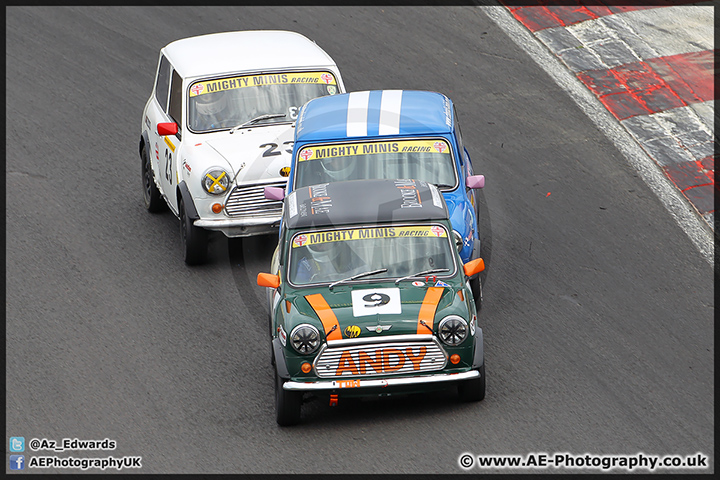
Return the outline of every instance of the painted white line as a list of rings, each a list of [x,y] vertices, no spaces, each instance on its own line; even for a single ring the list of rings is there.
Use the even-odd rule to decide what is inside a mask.
[[[714,256],[713,234],[709,227],[697,214],[688,201],[667,178],[660,168],[645,152],[634,139],[605,108],[599,100],[538,40],[523,26],[519,23],[505,7],[495,6],[479,6],[478,8],[492,20],[552,78],[559,86],[565,90],[581,109],[607,137],[623,155],[644,181],[655,193],[673,218],[688,236],[705,259],[713,266]]]
[[[711,130],[690,106],[679,107],[648,115],[640,115],[619,121],[635,138],[659,165],[664,166],[681,163],[702,160],[713,155],[714,149],[713,134]],[[655,150],[659,145],[665,145],[659,152]]]
[[[661,56],[667,56],[714,49],[714,6],[684,5],[638,10],[616,14],[605,18],[615,18],[622,21]]]
[[[614,14],[564,27],[556,27],[536,36],[542,39],[553,35],[553,31],[572,35],[586,48],[592,50],[609,69],[623,64],[655,58],[710,50],[714,49],[713,22],[713,6],[674,6]]]

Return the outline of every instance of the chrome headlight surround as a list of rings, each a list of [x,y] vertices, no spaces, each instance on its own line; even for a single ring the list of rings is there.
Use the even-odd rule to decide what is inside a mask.
[[[449,315],[440,321],[438,328],[438,336],[443,343],[450,346],[456,346],[462,343],[467,338],[469,329],[466,320],[459,316],[455,315]]]
[[[226,193],[229,187],[230,181],[229,174],[223,169],[218,167],[214,167],[205,172],[201,181],[203,189],[208,193],[212,195],[221,195]]]
[[[303,355],[308,355],[314,353],[319,347],[321,343],[318,329],[310,324],[299,324],[290,332],[289,341],[295,351]]]
[[[463,239],[461,235],[458,231],[454,230],[453,229],[453,234],[454,242],[458,252],[460,252],[464,246]]]

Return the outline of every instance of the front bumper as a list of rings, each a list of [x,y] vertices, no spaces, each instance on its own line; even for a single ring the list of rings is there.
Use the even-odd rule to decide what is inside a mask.
[[[284,383],[283,390],[308,392],[313,391],[322,391],[352,389],[352,390],[394,387],[402,387],[434,384],[446,382],[457,382],[477,378],[482,374],[477,370],[471,370],[466,372],[405,377],[401,377],[380,379],[359,379],[337,380],[324,380],[309,382],[288,381]]]
[[[194,221],[194,226],[208,230],[219,231],[231,238],[238,237],[243,237],[274,233],[278,233],[281,215],[246,218],[230,219],[223,218],[219,219],[198,219]]]

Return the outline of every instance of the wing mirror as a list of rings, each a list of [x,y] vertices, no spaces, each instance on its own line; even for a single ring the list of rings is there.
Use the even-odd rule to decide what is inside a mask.
[[[274,200],[278,200],[282,201],[285,196],[285,189],[281,187],[266,186],[264,189],[264,195],[265,199]]]
[[[484,188],[485,184],[485,179],[484,175],[474,175],[466,178],[466,187],[472,189],[477,189]]]
[[[275,289],[279,287],[280,283],[280,279],[279,275],[275,275],[267,273],[258,273],[257,279],[257,283],[259,286],[273,288]]]
[[[159,136],[176,135],[178,132],[178,125],[174,122],[166,122],[162,123],[157,123],[157,131]]]
[[[485,268],[484,261],[481,257],[468,262],[463,266],[464,272],[467,277],[471,277],[476,274],[482,272]]]

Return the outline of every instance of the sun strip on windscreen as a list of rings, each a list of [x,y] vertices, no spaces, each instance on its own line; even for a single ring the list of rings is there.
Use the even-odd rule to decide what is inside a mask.
[[[204,81],[196,82],[190,87],[190,98],[200,95],[242,88],[266,85],[305,84],[336,85],[336,79],[330,72],[297,72],[295,73],[287,73],[269,74],[249,76],[242,76]]]
[[[450,149],[446,141],[437,139],[430,139],[426,140],[403,140],[387,142],[375,142],[355,143],[337,144],[321,146],[312,146],[301,149],[298,155],[298,161],[316,160],[327,158],[333,158],[360,155],[372,155],[390,153],[421,153],[450,154]]]
[[[429,287],[427,291],[420,309],[418,317],[417,334],[427,334],[432,332],[435,313],[438,304],[444,290],[444,287]]]
[[[443,238],[447,237],[447,232],[444,228],[437,225],[428,226],[388,227],[338,230],[308,233],[304,233],[294,236],[291,247],[296,248],[308,245],[342,241],[363,240],[379,238],[418,237]]]
[[[325,299],[321,294],[314,294],[312,295],[306,295],[305,298],[316,313],[322,323],[325,332],[326,340],[336,340],[343,339],[337,318]]]

